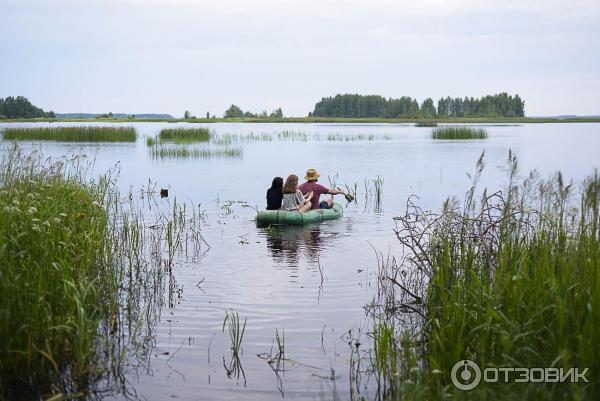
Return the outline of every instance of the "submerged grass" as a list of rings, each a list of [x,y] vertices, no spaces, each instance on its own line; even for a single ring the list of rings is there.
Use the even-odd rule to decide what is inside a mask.
[[[77,126],[73,127],[13,128],[5,128],[3,132],[3,138],[9,140],[41,140],[70,142],[135,142],[136,138],[136,132],[134,128],[129,127],[91,126]]]
[[[437,127],[433,129],[431,135],[433,139],[455,140],[478,139],[487,139],[487,131],[482,128],[475,128],[463,126],[445,126],[443,127]]]
[[[550,180],[542,180],[534,173],[524,180],[517,180],[517,160],[510,154],[507,190],[475,196],[475,186],[483,167],[483,158],[479,161],[475,182],[461,207],[456,200],[447,200],[441,213],[425,212],[409,201],[406,214],[395,219],[397,224],[396,235],[404,249],[401,265],[391,263],[379,273],[384,292],[380,290],[373,333],[376,346],[374,367],[385,399],[554,400],[600,399],[600,382],[597,377],[600,367],[600,295],[600,178],[596,172],[584,181],[577,195],[572,186],[564,183],[560,174]],[[576,383],[519,383],[514,381],[490,383],[483,381],[473,390],[466,392],[452,386],[450,374],[453,366],[463,359],[473,360],[481,367],[537,368],[541,367],[589,369],[587,380]]]

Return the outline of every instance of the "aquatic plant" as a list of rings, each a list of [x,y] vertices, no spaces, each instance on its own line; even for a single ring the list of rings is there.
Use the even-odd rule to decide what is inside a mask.
[[[150,156],[155,159],[174,158],[201,158],[205,159],[216,158],[242,158],[243,154],[243,148],[221,148],[195,147],[180,145],[165,145],[157,144],[148,147]]]
[[[437,122],[433,121],[420,121],[415,124],[416,127],[437,127]]]
[[[482,128],[475,128],[464,126],[444,126],[442,127],[437,127],[433,129],[431,135],[432,139],[458,140],[475,139],[487,139],[487,131]]]
[[[222,332],[225,332],[225,327],[228,322],[228,330],[230,338],[230,343],[231,357],[228,366],[225,362],[225,357],[223,357],[223,365],[229,378],[234,376],[237,380],[242,375],[245,383],[246,380],[244,371],[241,363],[242,347],[243,338],[245,331],[247,320],[245,318],[242,326],[240,323],[239,314],[236,312],[230,311],[232,312],[226,312],[222,327]]]
[[[4,128],[3,133],[3,138],[9,140],[39,140],[69,142],[135,142],[136,138],[136,132],[134,128],[130,127],[90,126],[64,126],[62,127],[38,127],[16,128]]]
[[[165,128],[160,131],[158,138],[159,142],[187,143],[192,142],[205,142],[209,141],[211,137],[211,133],[209,129],[205,128]]]
[[[403,327],[394,332],[395,361],[392,352],[375,350],[374,367],[381,379],[380,388],[387,388],[386,399],[426,398],[526,400],[595,399],[600,396],[600,382],[590,379],[594,372],[600,371],[600,345],[594,339],[600,335],[600,280],[600,176],[596,172],[583,181],[579,193],[558,174],[548,181],[533,173],[523,180],[518,179],[516,158],[509,153],[508,166],[508,183],[504,191],[476,193],[476,186],[483,168],[483,157],[479,160],[473,186],[467,193],[463,204],[448,199],[439,213],[423,211],[409,199],[406,213],[396,218],[396,235],[402,247],[402,262],[397,265],[394,259],[380,269],[377,297],[369,308],[374,320],[375,344],[389,343],[390,334],[385,327]],[[472,360],[481,367],[554,368],[588,370],[588,382],[581,380],[577,383],[481,383],[467,394],[452,385],[451,372],[455,364],[465,359]]]

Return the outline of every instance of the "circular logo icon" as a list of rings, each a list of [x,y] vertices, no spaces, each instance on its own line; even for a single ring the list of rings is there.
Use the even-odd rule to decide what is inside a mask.
[[[471,390],[478,386],[481,379],[481,371],[478,365],[474,362],[470,360],[461,360],[454,365],[451,371],[451,378],[453,383],[458,389],[466,391]]]

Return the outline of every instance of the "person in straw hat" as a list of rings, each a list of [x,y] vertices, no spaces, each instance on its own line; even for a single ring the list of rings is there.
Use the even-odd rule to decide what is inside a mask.
[[[318,183],[318,179],[320,176],[319,172],[313,168],[307,170],[305,177],[306,182],[300,185],[299,188],[303,195],[308,195],[312,190],[313,194],[311,201],[311,209],[326,209],[331,208],[334,202],[333,199],[333,195],[342,194],[343,194],[343,191],[337,188],[328,188]],[[332,195],[325,200],[320,201],[320,194],[328,194]]]

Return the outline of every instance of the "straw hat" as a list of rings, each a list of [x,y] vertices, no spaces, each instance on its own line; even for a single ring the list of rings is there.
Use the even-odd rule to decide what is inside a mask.
[[[311,169],[308,169],[304,178],[308,181],[311,180],[316,180],[320,177],[320,173],[315,169],[313,168],[309,168]]]

